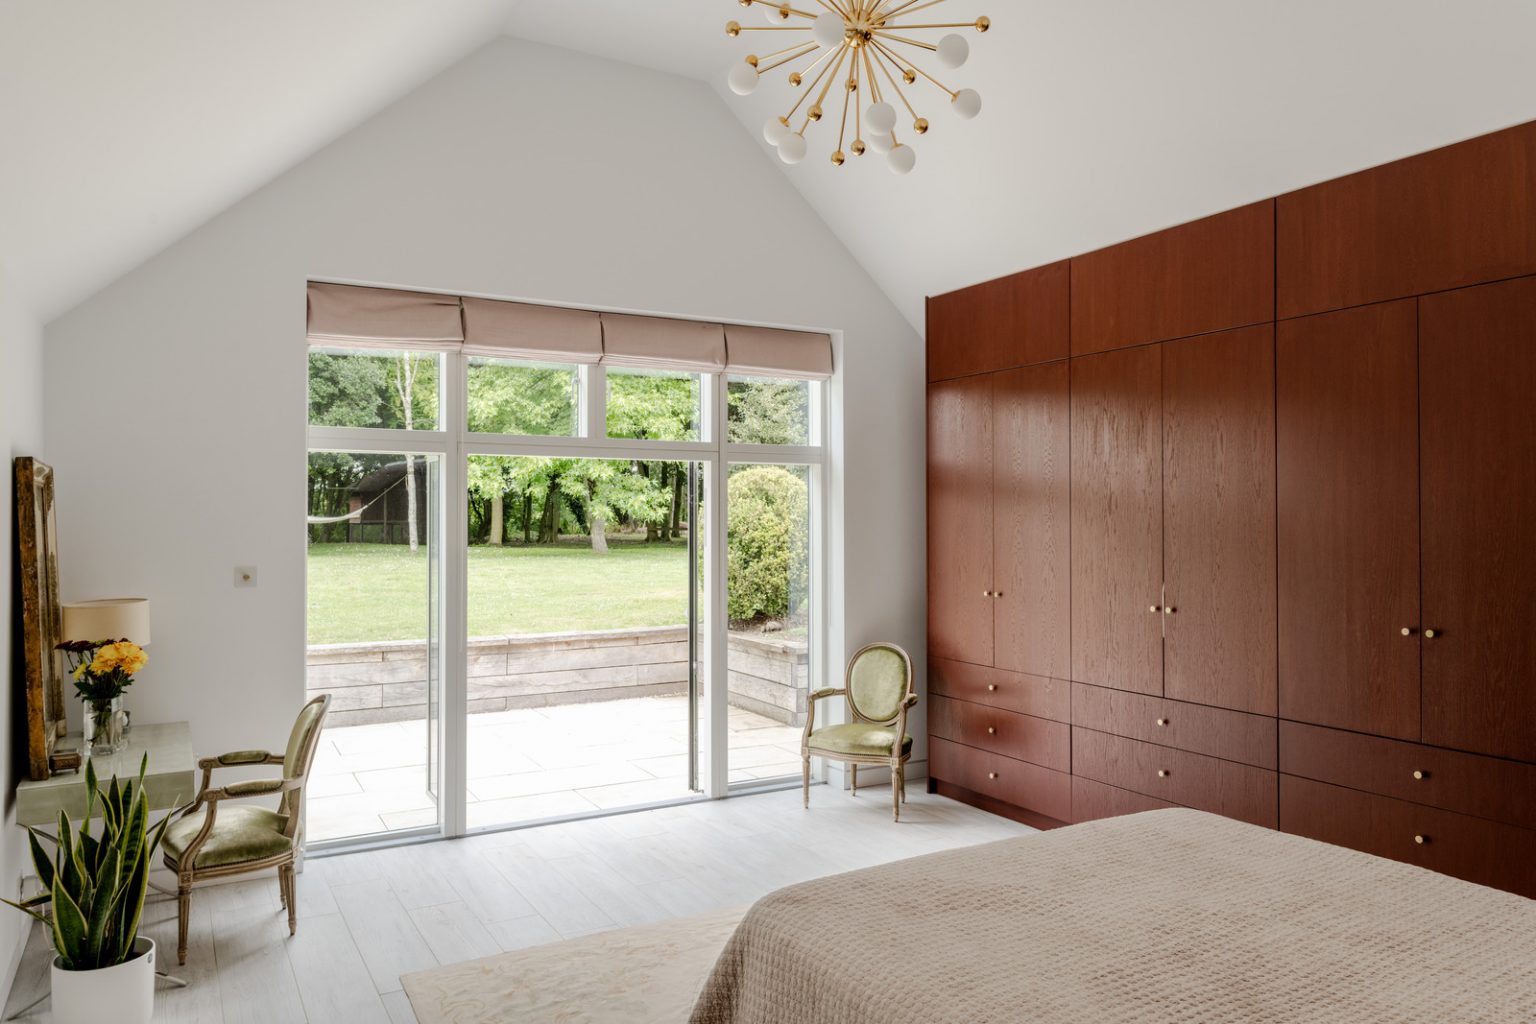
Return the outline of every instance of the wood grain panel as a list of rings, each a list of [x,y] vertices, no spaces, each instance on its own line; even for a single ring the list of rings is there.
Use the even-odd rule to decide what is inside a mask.
[[[1415,865],[1536,899],[1536,832],[1282,774],[1280,781],[1281,830]],[[1422,845],[1414,837],[1424,837]]]
[[[1274,201],[1267,200],[1138,238],[1071,260],[1071,340],[1073,356],[1261,323],[1274,320]]]
[[[993,589],[992,514],[992,380],[986,376],[930,385],[928,397],[928,591],[929,651],[932,656],[991,665],[993,658],[993,598],[985,595]]]
[[[929,689],[931,693],[974,702],[1059,722],[1070,721],[1070,684],[1065,681],[1014,673],[994,668],[936,658],[929,658]]]
[[[1153,810],[1171,808],[1178,805],[1141,794],[1106,785],[1080,776],[1072,776],[1072,822],[1077,823]]]
[[[1064,260],[928,299],[927,311],[928,380],[933,381],[1066,358],[1068,354],[1070,264]]]
[[[1536,277],[1521,280],[1428,296],[1420,300],[1421,468],[1424,626],[1437,634],[1423,641],[1423,738],[1425,742],[1536,762],[1536,544],[1531,533],[1536,522]]]
[[[1162,570],[1161,415],[1161,351],[1156,347],[1143,347],[1072,360],[1071,391],[1072,470],[1071,475],[1071,561],[1072,679],[1079,681],[1156,694],[1162,693],[1162,614],[1149,609],[1161,605]]]
[[[997,593],[994,610],[995,664],[1001,668],[1062,679],[1070,675],[1070,421],[1068,364],[1063,361],[996,374],[993,379],[993,409],[994,581]]]
[[[1280,722],[1280,768],[1286,773],[1536,830],[1536,766],[1406,742],[1290,722]]]
[[[1181,805],[1273,828],[1276,824],[1276,772],[1264,769],[1076,727],[1072,731],[1072,774]]]
[[[1536,123],[1530,123],[1280,196],[1277,202],[1277,268],[1279,317],[1289,317],[1536,273]]]
[[[948,782],[984,796],[1015,806],[1030,809],[1058,821],[1069,821],[1071,812],[1071,775],[959,744],[940,738],[931,738],[929,746],[929,777]]]
[[[1168,697],[1269,715],[1275,714],[1277,698],[1276,667],[1274,327],[1265,325],[1168,343],[1163,346],[1163,468],[1165,599],[1171,612],[1164,621],[1164,692]]]
[[[1419,638],[1401,633],[1419,626],[1419,524],[1416,302],[1409,300],[1282,322],[1277,330],[1279,717],[1415,740],[1420,738]]]
[[[1075,683],[1072,696],[1072,725],[1248,764],[1273,770],[1278,766],[1275,718]]]
[[[930,699],[928,710],[930,735],[975,747],[1063,772],[1070,772],[1070,727],[1066,724],[936,695]]]

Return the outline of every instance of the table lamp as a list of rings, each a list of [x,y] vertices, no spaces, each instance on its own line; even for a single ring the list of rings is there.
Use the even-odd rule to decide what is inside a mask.
[[[109,640],[127,639],[143,647],[150,643],[150,618],[148,598],[110,598],[63,604],[62,609],[62,642],[82,641],[93,643]]]

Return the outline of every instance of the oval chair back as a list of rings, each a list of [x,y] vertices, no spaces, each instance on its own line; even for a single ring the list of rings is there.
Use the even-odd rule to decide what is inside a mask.
[[[846,674],[847,703],[856,720],[881,725],[894,724],[904,701],[913,693],[913,671],[911,659],[901,647],[891,643],[878,642],[867,645],[856,652],[849,662]]]
[[[309,701],[301,710],[292,728],[283,759],[283,776],[285,780],[300,780],[299,786],[285,793],[278,811],[287,817],[285,833],[290,836],[296,835],[301,818],[300,809],[304,783],[312,765],[331,695],[324,694]]]

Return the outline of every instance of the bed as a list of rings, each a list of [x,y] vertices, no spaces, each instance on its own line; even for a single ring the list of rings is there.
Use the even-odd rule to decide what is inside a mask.
[[[1188,809],[1154,811],[906,860],[788,887],[752,906],[721,954],[691,1014],[691,1024],[1072,1024],[1230,1022],[1529,1024],[1536,1020],[1536,901],[1371,856]]]

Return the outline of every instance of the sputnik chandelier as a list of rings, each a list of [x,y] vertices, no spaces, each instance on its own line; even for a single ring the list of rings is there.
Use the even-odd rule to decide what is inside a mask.
[[[743,8],[761,7],[767,15],[769,26],[744,26],[734,20],[727,23],[726,34],[734,39],[748,32],[809,33],[792,44],[765,54],[751,54],[730,69],[727,83],[738,96],[753,93],[762,75],[789,64],[788,81],[792,88],[805,87],[787,114],[770,118],[763,129],[765,137],[788,165],[800,162],[807,153],[806,130],[826,117],[825,103],[835,84],[843,91],[837,146],[830,156],[833,165],[843,166],[849,153],[859,157],[870,151],[886,154],[888,165],[896,174],[908,174],[915,165],[915,151],[896,134],[898,110],[891,100],[897,100],[910,116],[913,135],[924,135],[930,127],[903,89],[922,79],[942,91],[959,117],[971,120],[980,112],[981,96],[973,89],[951,90],[907,56],[912,51],[927,52],[945,69],[959,68],[969,57],[969,45],[962,35],[951,33],[931,43],[907,33],[960,28],[985,33],[991,26],[987,16],[971,22],[936,23],[908,20],[946,0],[810,0],[821,12],[800,11],[789,0],[736,0]]]

